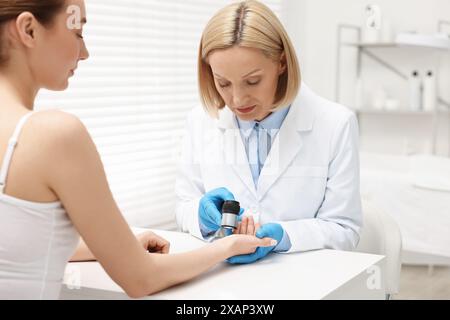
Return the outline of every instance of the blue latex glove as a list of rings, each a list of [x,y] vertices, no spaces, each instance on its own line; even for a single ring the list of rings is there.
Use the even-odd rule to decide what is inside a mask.
[[[246,264],[254,262],[264,257],[273,250],[277,246],[273,246],[269,247],[258,247],[254,253],[245,255],[240,255],[232,257],[227,259],[228,262],[232,264]],[[261,238],[268,237],[277,240],[277,243],[280,243],[284,235],[284,231],[281,225],[276,223],[270,223],[261,226],[256,233],[256,237]]]
[[[224,188],[218,188],[208,192],[204,194],[199,203],[199,208],[198,210],[200,222],[209,232],[215,232],[220,228],[221,224],[222,217],[221,212],[222,206],[224,201],[229,200],[235,200],[234,196],[228,189]],[[242,207],[239,216],[241,216],[244,211]]]

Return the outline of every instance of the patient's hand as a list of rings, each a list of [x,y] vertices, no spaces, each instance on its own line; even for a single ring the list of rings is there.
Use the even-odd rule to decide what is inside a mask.
[[[234,232],[234,234],[240,234],[255,235],[256,231],[260,228],[260,224],[259,223],[255,223],[253,217],[251,216],[246,216],[242,217],[242,221],[239,223],[237,228]]]
[[[161,237],[150,231],[147,231],[136,236],[137,239],[145,249],[152,253],[158,253],[165,254],[169,253],[170,245],[168,241]]]

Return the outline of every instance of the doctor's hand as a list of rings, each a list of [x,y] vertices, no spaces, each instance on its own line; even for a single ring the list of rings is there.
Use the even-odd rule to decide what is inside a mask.
[[[198,211],[200,223],[211,232],[217,231],[220,227],[222,218],[221,212],[222,206],[224,201],[229,200],[235,200],[234,196],[228,189],[224,188],[218,188],[208,192],[204,194],[199,203],[199,207]],[[240,216],[244,210],[241,208]]]
[[[274,249],[276,245],[272,246],[266,247],[258,247],[254,253],[232,257],[226,260],[232,264],[246,264],[254,262],[264,257]],[[256,232],[256,237],[260,238],[264,238],[266,237],[275,239],[279,244],[283,237],[284,231],[281,225],[276,223],[269,223],[261,226]]]
[[[144,249],[151,253],[158,253],[165,254],[169,253],[170,245],[168,241],[161,237],[150,231],[148,231],[143,233],[136,235],[136,239],[140,242]]]

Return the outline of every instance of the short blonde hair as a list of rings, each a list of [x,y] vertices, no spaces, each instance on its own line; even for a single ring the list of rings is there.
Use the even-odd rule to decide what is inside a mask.
[[[277,61],[284,52],[286,60],[286,70],[279,78],[273,111],[289,106],[297,96],[301,81],[301,74],[295,50],[282,24],[273,12],[265,5],[258,1],[248,0],[229,5],[218,11],[211,19],[206,26],[201,39],[198,60],[198,75],[200,98],[205,110],[213,117],[218,117],[218,110],[224,108],[225,103],[216,88],[211,68],[207,60],[210,53],[215,50],[229,48],[235,46],[260,49],[268,57]]]

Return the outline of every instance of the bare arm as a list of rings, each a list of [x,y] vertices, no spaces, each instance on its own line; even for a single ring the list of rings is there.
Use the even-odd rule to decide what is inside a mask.
[[[55,132],[50,132],[47,145],[48,163],[48,186],[58,195],[75,226],[84,240],[92,255],[85,250],[85,257],[95,257],[113,280],[117,283],[132,297],[139,297],[159,291],[178,283],[186,281],[209,269],[217,263],[231,256],[253,252],[259,246],[270,246],[270,239],[259,239],[249,236],[237,235],[215,242],[200,249],[186,253],[170,255],[149,254],[136,239],[120,212],[109,188],[103,166],[96,148],[87,131],[80,121],[72,116],[61,113],[48,126]]]
[[[136,235],[136,238],[141,245],[144,249],[154,253],[160,253],[164,254],[169,253],[170,245],[168,241],[161,237],[150,231],[147,231]],[[86,261],[93,261],[97,260],[86,244],[81,238],[75,253],[69,261],[73,262]]]

